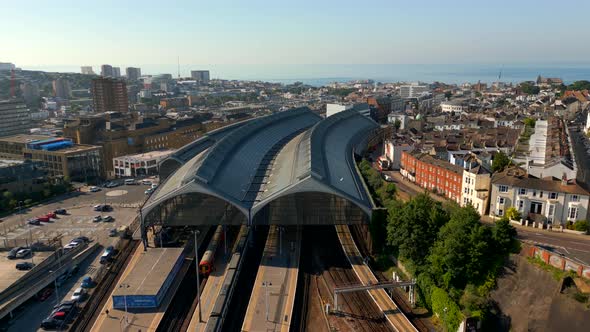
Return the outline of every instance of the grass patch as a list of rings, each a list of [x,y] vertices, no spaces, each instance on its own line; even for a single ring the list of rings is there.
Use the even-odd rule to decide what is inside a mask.
[[[547,272],[551,273],[552,277],[557,281],[559,281],[568,276],[574,278],[578,276],[572,271],[563,271],[554,267],[553,266],[546,263],[544,261],[537,257],[527,257],[527,259],[530,263],[535,265],[539,267],[543,270]]]

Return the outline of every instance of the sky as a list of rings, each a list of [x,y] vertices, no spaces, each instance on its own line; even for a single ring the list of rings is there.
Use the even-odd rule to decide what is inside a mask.
[[[272,1],[254,0],[233,1],[219,0],[157,0],[98,0],[94,1],[36,0],[0,0],[0,61],[12,62],[22,67],[32,66],[95,65],[109,63],[123,67],[156,64],[175,64],[178,56],[183,64],[257,65],[304,64],[435,64],[585,63],[589,62],[590,46],[586,36],[590,2],[586,0],[497,0],[493,1],[385,0],[276,0]]]

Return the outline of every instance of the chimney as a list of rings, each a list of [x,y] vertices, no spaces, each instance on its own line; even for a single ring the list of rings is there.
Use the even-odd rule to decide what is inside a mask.
[[[562,186],[566,186],[568,183],[566,172],[565,174],[564,172],[561,180],[561,184]]]

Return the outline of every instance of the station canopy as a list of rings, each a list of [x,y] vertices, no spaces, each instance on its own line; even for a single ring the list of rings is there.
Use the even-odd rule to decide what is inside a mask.
[[[180,149],[160,164],[161,183],[141,210],[147,225],[157,223],[174,225],[223,224],[352,224],[366,222],[374,206],[356,168],[354,156],[362,154],[370,133],[378,128],[378,124],[354,110],[344,111],[324,119],[305,106],[233,124],[213,131]]]

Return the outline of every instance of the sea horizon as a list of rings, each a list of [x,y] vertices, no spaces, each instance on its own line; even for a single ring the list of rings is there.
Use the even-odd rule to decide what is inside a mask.
[[[474,83],[490,83],[499,81],[509,83],[516,83],[526,81],[534,81],[538,76],[562,78],[566,84],[581,80],[590,80],[590,63],[546,63],[544,64],[388,64],[318,64],[280,65],[276,64],[266,65],[257,64],[249,65],[196,65],[180,64],[180,71],[177,64],[164,65],[131,65],[141,68],[143,75],[154,75],[166,73],[177,78],[179,71],[181,77],[190,77],[190,70],[210,70],[212,78],[235,80],[262,81],[288,84],[300,82],[314,86],[323,86],[336,82],[345,82],[357,80],[371,80],[384,83],[399,82],[442,82],[451,84]],[[22,66],[22,70],[37,70],[49,72],[80,73],[80,66],[65,65],[61,66],[56,65]],[[97,75],[100,71],[100,65],[92,65]],[[120,65],[122,74],[128,65]]]

